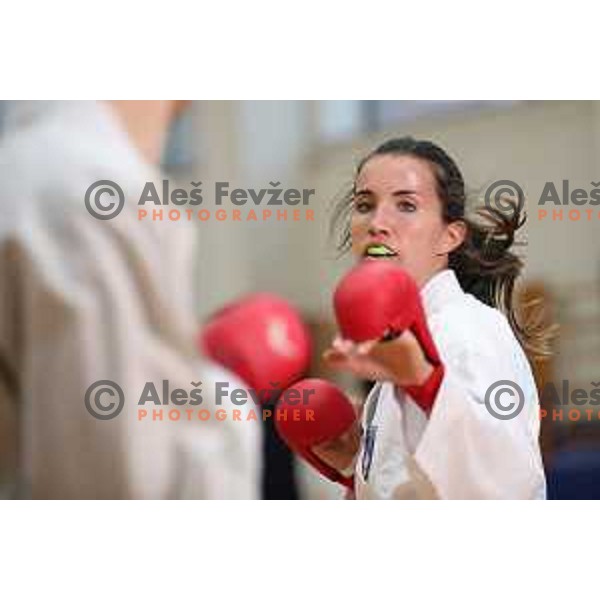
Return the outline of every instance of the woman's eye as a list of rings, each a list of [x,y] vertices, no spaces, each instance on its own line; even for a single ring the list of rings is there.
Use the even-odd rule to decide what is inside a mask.
[[[371,206],[370,202],[363,200],[357,200],[354,204],[354,208],[356,212],[360,213],[364,213],[368,212],[371,208]]]
[[[416,206],[413,202],[406,200],[400,200],[397,205],[399,209],[403,212],[413,212],[416,210]]]

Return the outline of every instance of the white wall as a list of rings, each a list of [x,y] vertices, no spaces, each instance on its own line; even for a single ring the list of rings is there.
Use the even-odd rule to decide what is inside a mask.
[[[196,136],[203,148],[201,161],[194,167],[194,177],[204,182],[205,208],[214,209],[213,191],[215,181],[229,181],[231,189],[238,187],[269,188],[269,181],[280,181],[282,188],[301,187],[300,176],[310,133],[310,112],[305,102],[198,102],[194,108]],[[199,246],[198,286],[200,291],[199,313],[202,317],[224,302],[241,294],[259,290],[269,290],[295,299],[295,281],[287,266],[294,261],[294,254],[303,250],[290,245],[294,230],[302,223],[284,222],[238,222],[209,220],[198,224]],[[307,238],[303,245],[311,243]]]

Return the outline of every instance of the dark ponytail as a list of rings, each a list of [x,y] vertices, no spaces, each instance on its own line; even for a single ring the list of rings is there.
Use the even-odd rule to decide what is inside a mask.
[[[523,346],[537,358],[550,355],[551,328],[542,324],[541,306],[528,305],[528,318],[524,321],[517,313],[514,303],[515,283],[523,267],[523,261],[510,249],[514,247],[516,232],[525,224],[524,199],[521,192],[517,187],[517,201],[504,198],[495,198],[493,206],[488,196],[484,206],[470,207],[467,217],[467,197],[463,177],[458,167],[445,151],[431,141],[415,140],[411,136],[388,140],[366,156],[359,164],[356,171],[355,180],[367,161],[374,156],[390,154],[412,156],[427,161],[433,168],[443,209],[442,215],[445,222],[462,221],[466,227],[465,241],[449,255],[449,268],[453,269],[463,290],[472,294],[487,305],[497,308],[505,314],[513,330]],[[331,224],[332,233],[343,223],[342,233],[337,248],[343,252],[349,249],[351,240],[349,225],[355,186],[336,203]]]

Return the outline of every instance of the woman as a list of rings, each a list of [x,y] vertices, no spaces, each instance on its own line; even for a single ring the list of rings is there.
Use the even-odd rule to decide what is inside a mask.
[[[351,193],[337,206],[333,226],[344,223],[341,248],[350,248],[358,260],[387,260],[397,262],[417,282],[429,328],[445,368],[431,410],[424,411],[405,389],[426,383],[432,369],[417,338],[409,330],[390,341],[375,340],[358,345],[338,338],[324,357],[334,366],[351,371],[360,378],[377,381],[362,410],[362,434],[354,471],[356,498],[545,498],[545,480],[538,442],[539,420],[537,390],[521,343],[533,351],[544,354],[546,333],[519,323],[513,307],[513,287],[523,262],[510,251],[516,230],[523,224],[519,206],[504,206],[510,213],[490,207],[478,213],[479,221],[467,216],[464,180],[455,162],[436,144],[407,137],[389,140],[370,153],[359,165]],[[505,386],[494,407],[485,393],[502,380]],[[318,455],[332,460],[324,447],[317,450]],[[515,402],[520,389],[524,402]],[[507,418],[511,407],[520,409]]]

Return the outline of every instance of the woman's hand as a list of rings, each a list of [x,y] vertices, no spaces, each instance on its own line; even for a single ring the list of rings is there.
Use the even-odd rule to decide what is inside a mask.
[[[417,339],[411,331],[407,330],[397,337],[389,341],[372,340],[365,342],[357,343],[339,338],[334,339],[331,348],[325,351],[323,358],[332,367],[350,371],[359,378],[380,381],[390,381],[399,386],[417,386],[423,384],[432,373],[433,367],[428,361]]]
[[[360,447],[361,434],[360,421],[357,419],[349,430],[337,438],[312,446],[312,450],[314,454],[326,463],[340,472],[344,473],[353,466]]]

